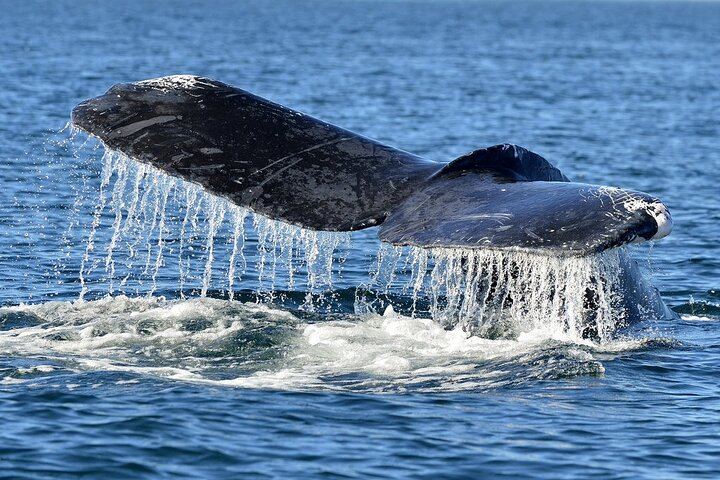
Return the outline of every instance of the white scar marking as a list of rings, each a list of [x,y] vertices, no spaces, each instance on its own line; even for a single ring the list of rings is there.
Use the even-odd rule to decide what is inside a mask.
[[[173,116],[167,115],[165,116],[159,116],[151,119],[139,121],[119,128],[112,134],[110,138],[121,137],[125,137],[133,134],[142,129],[158,124],[166,123],[178,119],[182,119],[182,116]]]
[[[322,143],[291,154],[274,161],[262,168],[257,170],[250,175],[251,177],[259,173],[272,167],[277,164],[296,156],[327,146],[343,142],[350,139],[349,137],[343,137],[338,139]],[[278,170],[260,183],[259,186],[262,186],[272,179],[303,160],[303,157],[301,157]]]
[[[515,214],[509,213],[489,213],[485,214],[477,214],[465,215],[461,218],[464,220],[493,220],[503,223],[503,221],[509,220],[513,218]]]
[[[136,82],[137,85],[142,85],[156,87],[163,89],[173,89],[177,88],[186,89],[192,89],[200,85],[213,86],[201,77],[190,75],[173,75]]]

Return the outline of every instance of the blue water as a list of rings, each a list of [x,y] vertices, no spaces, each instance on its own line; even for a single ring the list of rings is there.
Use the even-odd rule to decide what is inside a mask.
[[[671,1],[344,1],[271,2],[130,1],[27,1],[2,3],[0,53],[0,469],[2,478],[663,478],[718,478],[720,474],[720,261],[716,240],[720,237],[720,3]],[[201,213],[195,235],[184,238],[194,249],[181,287],[177,207],[189,194],[177,183],[152,192],[145,213],[168,191],[168,239],[160,256],[147,219],[128,229],[116,253],[119,276],[111,278],[105,263],[113,234],[112,181],[99,217],[102,148],[65,128],[72,106],[118,83],[180,73],[202,74],[229,83],[392,145],[442,162],[495,142],[514,142],[544,155],[573,180],[642,190],[664,199],[674,217],[672,236],[632,252],[679,319],[636,323],[608,342],[595,343],[554,331],[535,331],[518,337],[485,339],[445,330],[429,319],[408,316],[412,299],[402,288],[380,294],[366,314],[358,309],[376,270],[378,246],[373,230],[339,238],[331,290],[309,280],[301,260],[295,285],[271,257],[283,245],[259,240],[248,216],[234,300],[228,300],[228,260],[233,246],[228,212],[215,240],[216,258],[207,277],[207,220]],[[151,257],[127,266],[132,238],[142,238],[137,248]],[[398,312],[381,314],[389,301]]]

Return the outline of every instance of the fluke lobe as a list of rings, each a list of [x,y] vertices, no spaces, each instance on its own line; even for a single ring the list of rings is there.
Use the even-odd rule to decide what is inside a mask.
[[[315,230],[348,231],[380,225],[380,240],[398,245],[519,250],[545,254],[584,256],[629,243],[662,238],[671,232],[672,221],[666,207],[657,199],[642,192],[570,182],[567,177],[542,157],[519,146],[503,144],[477,150],[448,163],[438,163],[383,144],[274,103],[218,81],[196,76],[179,75],[113,86],[105,95],[80,103],[72,112],[73,125],[100,139],[107,147],[201,186],[210,192],[268,217]]]

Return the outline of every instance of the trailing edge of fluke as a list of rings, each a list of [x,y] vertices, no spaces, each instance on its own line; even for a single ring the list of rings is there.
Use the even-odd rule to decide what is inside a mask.
[[[141,162],[148,163],[169,174],[199,184],[208,191],[268,217],[315,230],[344,231],[380,226],[380,240],[399,245],[525,250],[554,255],[588,255],[625,244],[661,238],[669,234],[673,223],[667,209],[659,200],[642,192],[570,182],[560,171],[542,157],[519,146],[505,144],[477,150],[448,163],[437,163],[380,143],[222,83],[203,77],[179,75],[113,86],[106,94],[79,104],[72,112],[73,125],[100,139],[106,146]]]

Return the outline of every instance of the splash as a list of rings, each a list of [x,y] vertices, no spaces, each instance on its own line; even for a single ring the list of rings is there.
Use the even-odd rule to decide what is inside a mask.
[[[460,329],[447,330],[435,321],[402,315],[388,308],[384,314],[349,315],[329,320],[324,315],[310,314],[311,322],[297,313],[271,305],[206,298],[167,300],[157,297],[128,297],[120,295],[92,301],[56,302],[0,308],[0,348],[7,356],[29,359],[13,371],[4,372],[6,382],[31,382],[62,375],[70,371],[106,372],[101,381],[127,382],[146,377],[161,377],[169,380],[236,387],[293,390],[340,390],[379,393],[413,391],[433,392],[482,391],[521,386],[545,379],[603,375],[603,361],[621,353],[668,345],[668,339],[617,339],[603,345],[542,328],[511,339],[491,339],[468,335]]]
[[[449,329],[458,327],[469,334],[493,338],[514,338],[523,332],[544,330],[553,334],[570,334],[578,340],[588,336],[601,341],[608,341],[618,326],[624,324],[628,315],[622,296],[625,251],[614,250],[587,257],[554,257],[517,251],[503,251],[444,248],[389,247],[382,250],[366,289],[388,293],[398,288],[412,296],[412,315],[431,317]],[[357,303],[365,305],[365,311],[372,311],[363,297]]]
[[[118,153],[104,152],[98,199],[93,210],[80,267],[81,300],[88,294],[127,293],[154,295],[160,286],[178,285],[177,296],[221,296],[233,300],[244,285],[251,285],[258,300],[283,303],[288,293],[305,292],[300,308],[312,312],[321,308],[332,312],[335,287],[351,247],[350,234],[313,231],[269,219],[207,193],[199,186],[171,177],[149,165],[138,163]],[[395,247],[381,244],[366,283],[356,290],[355,313],[378,313],[392,304],[411,317],[432,319],[446,329],[458,329],[465,334],[491,338],[512,338],[537,329],[608,342],[618,325],[624,324],[629,316],[622,299],[625,251],[614,250],[590,257],[553,257],[525,252],[446,248]],[[103,248],[101,232],[110,232]]]
[[[430,274],[433,296],[433,315],[447,325],[461,324],[464,329],[485,336],[503,334],[496,330],[504,328],[513,334],[540,329],[569,332],[579,337],[586,336],[589,323],[595,330],[591,335],[602,340],[608,340],[618,323],[623,323],[625,315],[618,293],[621,269],[619,251],[612,251],[598,256],[563,258],[512,252],[442,250],[432,252],[435,258],[435,267]]]

